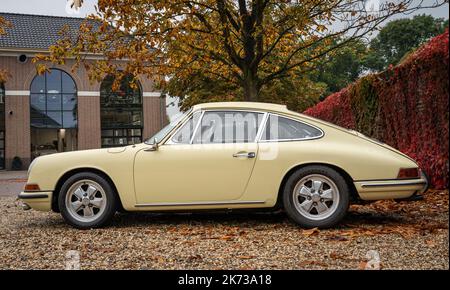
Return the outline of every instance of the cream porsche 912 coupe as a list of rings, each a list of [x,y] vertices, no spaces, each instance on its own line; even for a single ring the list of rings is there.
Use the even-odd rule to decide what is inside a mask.
[[[35,158],[29,168],[28,180],[24,190],[18,197],[25,209],[60,212],[65,220],[74,227],[82,229],[104,226],[119,211],[183,211],[223,209],[268,208],[283,207],[291,219],[303,227],[330,227],[336,224],[344,217],[351,202],[385,199],[410,199],[427,189],[428,182],[415,161],[395,149],[352,130],[348,130],[320,120],[291,111],[282,105],[242,102],[198,104],[145,142],[124,147],[60,153]]]

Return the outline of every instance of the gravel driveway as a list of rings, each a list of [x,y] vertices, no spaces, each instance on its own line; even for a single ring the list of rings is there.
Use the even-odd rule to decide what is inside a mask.
[[[17,207],[13,197],[0,197],[0,269],[65,269],[69,251],[78,251],[81,269],[277,269],[361,269],[379,264],[382,269],[449,269],[448,191],[430,191],[423,201],[409,203],[403,202],[385,201],[363,206],[354,206],[339,228],[327,230],[302,230],[289,221],[284,213],[207,213],[185,214],[118,214],[109,228],[82,231],[71,228],[65,224],[59,214],[30,211],[23,211]]]
[[[0,171],[0,197],[11,196],[16,196],[22,191],[27,179],[27,171]]]

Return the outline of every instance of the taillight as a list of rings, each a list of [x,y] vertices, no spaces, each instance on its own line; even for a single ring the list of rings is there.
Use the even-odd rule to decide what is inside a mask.
[[[420,169],[418,168],[401,168],[399,171],[397,179],[405,179],[420,178]]]
[[[38,184],[26,184],[24,190],[25,191],[40,191],[40,188]]]

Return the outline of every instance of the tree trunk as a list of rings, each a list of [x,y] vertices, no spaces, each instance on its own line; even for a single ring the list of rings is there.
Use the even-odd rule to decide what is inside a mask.
[[[247,101],[253,102],[257,102],[259,97],[260,89],[259,81],[255,73],[249,72],[251,73],[247,73],[242,83],[242,85],[244,92],[244,100]]]

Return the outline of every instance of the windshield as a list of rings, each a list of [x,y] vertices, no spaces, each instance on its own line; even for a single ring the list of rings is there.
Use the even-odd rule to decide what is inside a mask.
[[[163,128],[149,139],[144,142],[147,144],[154,144],[156,139],[158,143],[159,142],[164,139],[167,135],[167,134],[171,132],[173,128],[175,128],[181,120],[191,113],[192,110],[190,110],[182,114],[174,119],[173,121]]]

